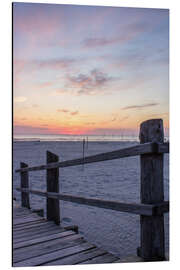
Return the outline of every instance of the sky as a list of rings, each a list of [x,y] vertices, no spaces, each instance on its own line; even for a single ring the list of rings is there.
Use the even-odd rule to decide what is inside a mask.
[[[140,123],[148,119],[157,118],[163,119],[165,130],[168,134],[169,122],[169,11],[165,9],[156,9],[86,6],[51,4],[13,3],[13,116],[14,134],[83,134],[108,135],[133,134],[138,133]]]

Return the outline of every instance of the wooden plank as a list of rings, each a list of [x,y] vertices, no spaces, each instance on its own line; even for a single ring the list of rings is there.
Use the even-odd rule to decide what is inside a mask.
[[[44,219],[39,219],[41,220],[36,220],[30,221],[23,223],[17,224],[13,224],[13,228],[20,228],[24,226],[28,226],[29,225],[30,226],[34,224],[42,222],[46,222],[46,220]]]
[[[116,261],[119,258],[109,253],[106,253],[106,254],[99,256],[96,257],[80,263],[78,264],[99,264],[112,263]]]
[[[21,178],[20,182],[21,184],[21,188],[29,188],[29,184],[28,171],[24,171],[26,172],[21,172]],[[22,192],[21,195],[21,203],[22,207],[26,207],[30,209],[30,207],[29,194]],[[26,168],[29,166],[25,163],[21,162],[20,165],[21,168]]]
[[[31,167],[20,169],[15,170],[15,172],[30,171],[44,170],[47,169],[63,167],[75,166],[89,163],[106,161],[108,160],[112,160],[127,157],[134,156],[147,153],[151,153],[154,152],[154,144],[152,143],[144,143],[144,144],[133,146],[126,148],[114,151],[99,154],[78,159],[71,160],[60,162],[55,162],[51,164]]]
[[[13,213],[18,213],[31,212],[31,210],[27,208],[18,206],[19,207],[13,207]]]
[[[33,213],[28,213],[30,214],[20,215],[22,216],[17,216],[13,217],[14,220],[18,220],[22,219],[26,220],[30,218],[30,217],[34,218],[38,218],[39,216],[38,215]]]
[[[38,227],[42,225],[47,223],[47,221],[45,220],[41,220],[39,221],[38,221],[33,224],[25,223],[21,225],[17,226],[14,226],[13,229],[14,232],[19,231],[25,229],[36,227]],[[49,220],[49,222],[53,224],[53,222],[50,222]]]
[[[47,196],[47,201],[46,205],[47,209],[47,220],[53,220],[58,226],[60,223],[60,213],[59,200],[58,200],[55,198],[48,198]],[[46,176],[47,192],[59,192],[59,168],[55,168],[51,169],[47,169]],[[48,151],[47,152],[47,164],[49,164],[60,161],[59,160],[59,157],[56,155]]]
[[[94,248],[92,249],[78,253],[77,254],[62,258],[58,260],[53,261],[43,264],[44,266],[53,265],[71,265],[78,264],[89,259],[91,259],[97,257],[97,256],[107,254],[107,252],[101,249],[97,248]]]
[[[18,239],[14,238],[13,240],[13,244],[14,242],[15,244],[21,242],[28,241],[26,240],[31,240],[37,237],[47,236],[51,234],[59,233],[60,232],[64,230],[58,228],[56,229],[46,231],[42,231],[37,233],[35,233],[31,235],[26,235],[21,238],[16,238]]]
[[[35,224],[39,222],[39,223],[43,222],[47,222],[47,221],[44,217],[44,220],[41,216],[42,219],[38,220],[34,220],[29,222],[26,222],[22,224],[16,224],[18,225],[13,224],[13,227],[16,228],[20,228],[24,226],[28,226],[29,224],[29,226],[33,224]],[[16,219],[17,218],[13,219],[16,220]],[[37,217],[39,217],[38,215]]]
[[[49,192],[44,192],[36,190],[31,190],[23,189],[24,192],[28,192],[33,194],[42,196],[44,197],[57,198],[57,199],[71,202],[75,203],[88,205],[97,207],[102,208],[114,210],[122,212],[128,212],[134,214],[139,214],[144,215],[151,216],[157,213],[158,211],[158,206],[157,206],[153,204],[146,204],[140,203],[142,204],[132,203],[124,203],[115,201],[98,199],[99,198],[92,198],[69,195],[70,194],[61,194]],[[162,210],[166,211],[168,209],[162,208],[161,212]],[[18,191],[22,189],[17,188]]]
[[[39,244],[24,248],[18,249],[13,252],[13,262],[15,263],[24,260],[42,255],[47,254],[47,255],[52,252],[66,248],[67,248],[78,245],[85,242],[81,236],[77,234],[75,235],[74,235],[62,238],[56,239],[49,241],[44,242]]]
[[[13,230],[14,234],[15,239],[16,238],[19,237],[22,237],[24,235],[28,235],[26,234],[30,235],[30,234],[47,230],[60,229],[62,228],[56,226],[55,224],[46,222],[46,223],[43,224],[43,226],[37,227],[28,228],[16,231]]]
[[[13,219],[15,219],[19,217],[24,217],[29,216],[29,213],[23,213],[19,214],[13,214]]]
[[[45,242],[51,240],[63,237],[70,235],[74,235],[75,233],[72,231],[61,231],[63,232],[59,232],[52,234],[50,233],[49,235],[43,236],[38,237],[34,239],[23,241],[16,244],[13,243],[13,248],[14,250],[17,249],[28,246],[35,245],[39,243]]]
[[[22,238],[22,237],[27,235],[31,235],[35,233],[41,232],[49,230],[52,230],[57,228],[55,224],[50,223],[46,222],[48,223],[43,224],[43,226],[36,227],[25,229],[23,229],[19,231],[13,231],[13,237],[14,239],[18,238]]]
[[[13,225],[23,224],[23,223],[36,221],[40,220],[44,220],[44,218],[42,217],[37,217],[39,216],[35,217],[27,217],[26,219],[22,218],[20,218],[13,220]]]
[[[39,234],[41,234],[45,232],[48,232],[48,230],[50,234],[51,233],[55,231],[59,231],[60,232],[65,230],[59,227],[55,227],[50,225],[51,226],[47,226],[43,228],[38,229],[34,228],[30,231],[23,231],[22,233],[20,232],[16,233],[18,234],[14,233],[13,235],[13,239],[16,240],[21,240],[22,238],[29,237]]]
[[[19,208],[14,208],[13,211],[13,215],[18,215],[27,214],[31,212],[32,211],[26,208],[21,208],[23,209]]]
[[[144,154],[140,156],[141,164],[141,202],[147,204],[156,204],[164,202],[164,197],[163,174],[163,154]],[[141,215],[140,221],[141,223],[141,246],[138,250],[138,255],[144,259],[148,261],[155,260],[164,260],[165,256],[164,237],[164,218],[162,213],[161,215],[157,216],[148,217],[148,216]],[[140,127],[140,143],[142,144],[150,142],[163,143],[164,139],[163,121],[160,119],[154,119],[143,122]]]
[[[67,244],[67,242],[70,242],[78,239],[82,239],[82,236],[78,234],[72,233],[65,234],[65,232],[64,232],[60,234],[55,234],[50,237],[48,236],[44,238],[44,241],[40,240],[43,242],[36,242],[36,243],[32,245],[32,244],[25,246],[19,248],[14,250],[15,253],[13,254],[21,254],[25,252],[30,252],[35,250],[36,249],[41,249],[45,247],[52,246],[58,243],[62,244],[62,246]]]
[[[82,244],[68,248],[59,250],[54,252],[52,252],[47,255],[47,254],[35,257],[22,261],[18,263],[14,263],[13,266],[13,267],[26,266],[36,266],[41,265],[54,260],[75,254],[88,249],[94,248],[94,245],[86,243],[84,243]]]

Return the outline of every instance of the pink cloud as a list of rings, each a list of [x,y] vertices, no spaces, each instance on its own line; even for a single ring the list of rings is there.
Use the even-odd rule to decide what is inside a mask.
[[[95,69],[92,69],[89,74],[83,74],[81,73],[76,76],[68,76],[67,78],[68,84],[67,82],[67,87],[75,88],[79,91],[75,93],[79,95],[84,94],[94,94],[98,92],[102,92],[103,91],[99,91],[99,89],[105,87],[107,84],[109,82],[115,79],[111,77],[105,73],[99,70]]]
[[[142,23],[137,20],[136,22],[132,24],[132,23],[125,26],[124,25],[123,32],[121,26],[120,27],[119,31],[119,35],[114,36],[110,37],[99,37],[87,38],[82,41],[82,46],[85,48],[92,48],[105,46],[112,45],[117,43],[121,44],[128,41],[132,40],[140,34],[144,33],[144,32],[149,30],[153,28],[153,27],[146,23]]]
[[[80,112],[77,111],[73,111],[75,112],[71,112],[71,115],[76,115]]]
[[[57,110],[58,112],[69,113],[69,110],[65,109],[59,109]]]
[[[36,65],[41,68],[45,68],[58,70],[63,68],[63,69],[68,67],[72,65],[75,61],[74,59],[67,58],[61,59],[56,59],[40,61],[35,62]]]
[[[43,128],[34,126],[26,125],[14,125],[13,132],[15,134],[34,134],[49,132],[49,129],[47,128]]]

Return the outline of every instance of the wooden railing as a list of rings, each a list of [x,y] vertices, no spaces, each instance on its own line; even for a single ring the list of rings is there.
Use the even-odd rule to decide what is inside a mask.
[[[165,253],[164,218],[164,213],[169,212],[169,202],[164,201],[163,167],[163,157],[164,153],[169,153],[169,143],[164,143],[164,136],[163,121],[160,119],[154,119],[143,122],[140,127],[140,144],[135,146],[130,147],[114,151],[77,159],[59,162],[59,157],[51,152],[47,151],[47,164],[45,165],[30,167],[26,164],[21,162],[20,167],[22,168],[15,170],[21,174],[21,187],[16,189],[21,192],[21,198],[22,206],[30,208],[30,204],[29,195],[30,193],[46,197],[47,201],[46,207],[47,209],[47,220],[54,220],[56,224],[60,224],[60,215],[59,200],[69,201],[75,203],[83,204],[103,208],[140,215],[141,238],[140,241],[141,245],[137,250],[138,255],[147,261],[160,260],[165,260]],[[73,166],[95,162],[99,162],[127,157],[136,156],[140,154],[141,176],[141,203],[127,203],[101,199],[76,196],[69,194],[65,194],[59,193],[59,168]],[[47,192],[29,189],[29,180],[28,175],[29,171],[36,171],[39,170],[46,170],[46,174]]]

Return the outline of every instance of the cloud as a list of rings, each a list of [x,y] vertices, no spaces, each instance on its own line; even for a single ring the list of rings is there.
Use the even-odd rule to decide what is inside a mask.
[[[77,111],[74,111],[74,112],[69,113],[72,115],[76,115],[80,112]]]
[[[104,37],[100,37],[102,38],[88,38],[84,39],[82,43],[83,47],[88,48],[92,48],[104,46],[112,44],[118,42],[119,39],[117,38],[108,39]]]
[[[37,133],[37,134],[42,132],[45,133],[43,132],[48,132],[49,130],[48,128],[34,127],[36,126],[26,125],[14,125],[13,132],[15,134],[32,134]]]
[[[106,86],[106,84],[112,80],[113,80],[113,78],[107,75],[107,74],[96,69],[92,69],[88,75],[84,74],[81,73],[76,76],[69,76],[67,77],[68,83],[68,87],[74,88],[78,89],[78,90],[77,94],[96,94],[99,89],[105,86]]]
[[[138,105],[127,106],[122,108],[123,110],[136,109],[140,109],[150,107],[159,105],[159,103],[150,103],[146,104]]]
[[[64,58],[60,59],[52,59],[48,60],[34,61],[34,65],[35,64],[40,68],[45,68],[58,70],[59,69],[63,69],[68,67],[72,65],[75,61],[74,59],[67,58]]]
[[[106,46],[118,43],[123,43],[131,40],[138,36],[140,34],[151,29],[150,25],[146,24],[148,23],[137,22],[132,24],[126,24],[128,25],[124,26],[123,31],[121,27],[118,32],[118,35],[107,38],[108,37],[100,37],[88,38],[84,39],[81,43],[83,48],[92,48]]]
[[[65,109],[58,109],[57,112],[60,112],[69,114],[73,116],[78,114],[80,112],[76,110],[77,111],[72,111]]]
[[[57,110],[58,112],[69,113],[69,110],[63,109],[59,109]]]
[[[15,103],[21,103],[26,101],[28,99],[26,97],[22,96],[17,96],[19,97],[15,97],[14,100]]]
[[[60,70],[65,69],[71,67],[73,63],[77,63],[78,60],[67,58],[54,58],[56,59],[40,60],[29,60],[14,59],[13,64],[13,68],[15,79],[23,72],[30,72],[43,69],[54,70]]]

